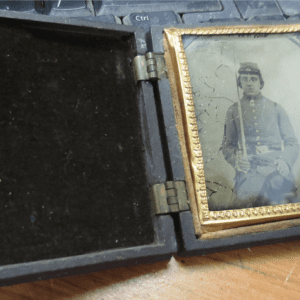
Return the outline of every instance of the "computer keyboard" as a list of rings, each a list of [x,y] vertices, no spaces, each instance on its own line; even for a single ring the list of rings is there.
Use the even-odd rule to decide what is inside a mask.
[[[63,18],[74,18],[102,24],[120,24],[144,28],[145,31],[150,32],[151,27],[157,25],[173,25],[182,23],[192,25],[203,23],[208,23],[240,21],[242,22],[253,21],[284,21],[288,19],[295,20],[299,20],[300,12],[300,1],[276,1],[272,0],[264,1],[214,0],[199,1],[185,0],[122,0],[44,0],[38,0],[34,1],[28,0],[22,1],[0,1],[0,10],[13,11],[20,12],[26,14],[35,14],[47,16],[55,16]]]
[[[109,0],[48,0],[40,1],[42,0],[31,1],[25,0],[23,1],[0,1],[0,10],[15,11],[30,14],[39,14],[52,16],[85,18],[91,21],[105,23],[122,23],[126,25],[132,25],[147,28],[152,25],[161,25],[178,23],[195,24],[205,22],[210,22],[234,20],[238,20],[245,21],[254,19],[261,20],[283,20],[297,16],[300,12],[300,1],[237,1],[229,0],[221,1],[217,0],[203,1],[179,0],[165,0],[161,1],[155,0],[125,0],[121,1]]]

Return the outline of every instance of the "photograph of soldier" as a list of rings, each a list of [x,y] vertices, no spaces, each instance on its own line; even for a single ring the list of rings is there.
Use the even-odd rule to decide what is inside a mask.
[[[300,130],[299,122],[300,116],[299,96],[300,68],[300,59],[294,59],[300,56],[300,34],[280,35],[251,35],[197,36],[182,37],[189,70],[189,74],[192,90],[196,122],[203,158],[207,200],[209,211],[219,211],[300,202],[300,157],[299,152]]]
[[[224,129],[224,135],[222,145],[222,151],[225,159],[235,170],[235,184],[234,188],[236,195],[236,201],[241,203],[242,207],[253,207],[284,204],[295,201],[295,196],[296,188],[292,172],[293,166],[298,156],[299,148],[298,142],[293,130],[290,120],[282,106],[264,97],[261,91],[265,85],[258,64],[251,62],[240,63],[237,76],[237,85],[243,92],[242,98],[229,107],[226,115]]]

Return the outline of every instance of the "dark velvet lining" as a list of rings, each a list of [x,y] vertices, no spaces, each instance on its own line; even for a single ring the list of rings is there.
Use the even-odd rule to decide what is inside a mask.
[[[126,40],[116,40],[109,38],[78,36],[69,37],[63,34],[0,26],[0,64],[1,68],[0,99],[1,103],[0,116],[0,261],[1,265],[82,254],[100,250],[142,245],[153,243],[153,229],[146,176],[138,107],[138,101],[131,68],[130,45]]]

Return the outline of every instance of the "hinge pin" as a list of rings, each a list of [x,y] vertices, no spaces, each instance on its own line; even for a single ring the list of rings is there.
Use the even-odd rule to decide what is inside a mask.
[[[170,181],[168,182],[165,183],[165,184],[167,195],[167,202],[169,206],[170,210],[170,212],[174,212],[179,211],[178,199],[177,198],[177,193],[174,182]]]
[[[150,80],[153,80],[158,78],[157,67],[157,65],[155,55],[153,52],[149,52],[144,56],[146,57],[147,69],[147,70],[149,77]]]
[[[189,206],[187,196],[186,189],[184,181],[169,181],[162,184],[157,184],[152,187],[152,197],[154,201],[156,214],[161,214],[172,213],[182,211],[189,210]]]

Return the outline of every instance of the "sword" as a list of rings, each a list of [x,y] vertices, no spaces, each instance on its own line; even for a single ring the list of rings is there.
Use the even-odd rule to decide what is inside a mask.
[[[247,157],[247,151],[245,138],[244,125],[243,121],[241,105],[240,100],[240,96],[238,84],[237,70],[236,63],[235,55],[234,54],[234,58],[235,76],[237,88],[238,102],[238,112],[240,120],[241,137],[242,147],[242,152],[243,156]]]
[[[239,88],[238,83],[238,79],[237,72],[238,74],[237,68],[235,54],[234,56],[234,60],[235,76],[237,89],[238,103],[238,112],[240,120],[241,141],[242,145],[241,144],[242,150],[242,156],[246,158],[248,158],[247,155],[247,150],[245,136],[243,119],[241,106]],[[249,170],[245,171],[240,169],[238,165],[238,170],[243,172],[246,174],[247,174]]]

